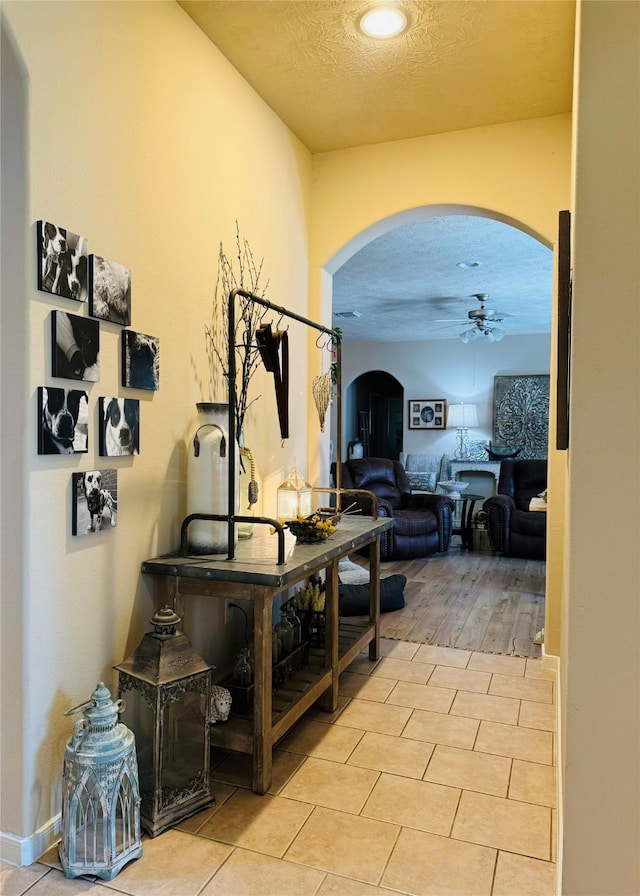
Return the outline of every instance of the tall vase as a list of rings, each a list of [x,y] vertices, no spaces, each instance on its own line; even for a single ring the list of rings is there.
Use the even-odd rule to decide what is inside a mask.
[[[189,444],[187,476],[187,514],[206,513],[228,515],[228,495],[229,451],[234,450],[236,474],[234,512],[239,513],[239,497],[238,478],[240,469],[238,444],[229,445],[228,434],[228,405],[219,403],[197,403],[198,419],[194,435]],[[196,520],[190,524],[187,535],[189,552],[197,555],[226,553],[228,549],[228,523]],[[237,541],[237,524],[234,528],[234,545]]]

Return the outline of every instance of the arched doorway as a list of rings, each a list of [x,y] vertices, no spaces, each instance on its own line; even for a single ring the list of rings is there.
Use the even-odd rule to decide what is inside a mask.
[[[373,370],[364,373],[351,383],[347,391],[347,406],[350,410],[350,417],[347,421],[347,433],[353,432],[355,437],[363,444],[364,456],[383,457],[396,460],[403,449],[403,420],[404,390],[401,383],[392,375],[383,370]]]

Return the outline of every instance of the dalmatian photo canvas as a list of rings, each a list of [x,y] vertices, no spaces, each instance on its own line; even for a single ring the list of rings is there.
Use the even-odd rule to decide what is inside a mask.
[[[52,376],[95,382],[100,380],[100,329],[98,321],[60,311],[52,311]]]
[[[88,395],[86,391],[47,387],[38,387],[38,455],[87,453],[88,449]]]
[[[130,456],[139,454],[139,432],[140,404],[139,400],[106,396],[99,398],[99,452],[101,456]]]
[[[38,289],[42,291],[72,299],[81,302],[87,301],[88,289],[88,266],[87,239],[66,229],[47,221],[37,221]]]
[[[79,536],[94,534],[101,531],[109,531],[117,525],[118,496],[117,491],[117,471],[112,469],[92,470],[72,474],[72,535]]]
[[[92,253],[89,257],[89,312],[91,316],[125,326],[129,326],[131,322],[131,270],[125,266]]]
[[[124,387],[135,388],[155,391],[159,389],[159,373],[160,369],[159,342],[158,338],[131,330],[122,330],[122,383]]]

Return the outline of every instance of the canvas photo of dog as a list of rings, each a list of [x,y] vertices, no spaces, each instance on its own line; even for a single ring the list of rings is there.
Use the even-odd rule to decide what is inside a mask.
[[[89,255],[89,313],[94,317],[121,325],[128,326],[131,322],[131,270],[125,266],[96,255]]]
[[[117,470],[93,470],[72,474],[72,532],[74,536],[81,536],[109,530],[117,525],[118,498],[117,493]]]
[[[100,380],[100,330],[98,321],[60,311],[52,311],[52,376],[95,382]]]
[[[88,289],[88,264],[87,239],[66,229],[47,221],[38,221],[36,229],[37,235],[38,270],[38,290],[72,299],[81,302],[87,301]]]
[[[99,399],[100,430],[99,435],[99,452],[101,456],[127,456],[139,454],[139,432],[140,402],[136,399],[127,399],[106,396]]]
[[[149,390],[159,390],[160,359],[159,354],[159,338],[129,330],[122,330],[122,385],[125,387]]]
[[[88,449],[88,393],[81,390],[67,390],[62,388],[38,387],[38,455],[87,453]]]

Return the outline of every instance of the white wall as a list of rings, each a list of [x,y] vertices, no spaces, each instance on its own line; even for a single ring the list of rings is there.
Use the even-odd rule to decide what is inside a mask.
[[[640,55],[640,4],[590,1],[580,4],[577,52],[578,88],[574,104],[575,130],[573,245],[573,316],[569,474],[568,598],[565,606],[562,649],[564,778],[564,833],[562,893],[568,896],[636,896],[640,891],[640,579],[638,516],[640,508],[640,347],[638,247],[640,243]],[[612,473],[625,476],[622,494],[611,484]],[[597,425],[603,406],[614,427]]]
[[[306,315],[308,261],[306,240],[311,168],[310,155],[174,2],[3,3],[3,113],[2,476],[3,494],[2,539],[2,797],[3,854],[18,861],[34,859],[46,845],[59,811],[63,748],[72,726],[64,711],[88,698],[100,679],[115,687],[113,667],[138,644],[153,612],[152,583],[139,573],[142,560],[177,547],[180,522],[185,514],[186,440],[196,416],[195,402],[209,398],[203,328],[210,315],[220,240],[232,256],[236,219],[264,268],[272,301]],[[50,314],[56,308],[86,315],[89,310],[37,291],[35,221],[48,219],[88,237],[90,250],[130,266],[133,278],[132,327],[160,338],[161,367],[159,392],[127,392],[141,401],[141,454],[133,459],[99,458],[94,427],[88,455],[38,457],[36,449],[36,387],[56,384],[50,377]],[[271,376],[259,377],[254,394],[262,396],[249,416],[246,439],[255,452],[260,475],[276,478],[294,455],[307,458],[306,331],[292,325],[292,436],[283,449],[280,444]],[[71,473],[105,466],[118,468],[119,516],[117,529],[82,538],[71,536]],[[118,326],[102,323],[101,381],[90,388],[90,422],[95,428],[99,395],[120,394]],[[210,614],[218,636],[210,639],[210,660],[217,663],[226,648],[221,609]],[[5,129],[5,112],[14,128]]]
[[[448,404],[462,401],[477,404],[479,428],[469,431],[469,439],[488,440],[493,438],[493,398],[494,376],[519,374],[548,374],[550,362],[550,335],[527,336],[507,336],[499,343],[485,343],[477,341],[465,345],[458,339],[434,340],[419,342],[388,343],[382,342],[368,343],[350,342],[345,344],[343,355],[343,384],[345,389],[362,373],[380,369],[394,376],[404,388],[404,451],[408,453],[448,453],[453,457],[456,446],[456,430],[433,431],[409,430],[407,419],[407,403],[410,399],[444,398]],[[350,417],[344,427],[345,443],[342,454],[346,458],[346,444],[355,437],[353,421]]]

